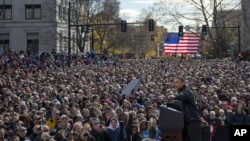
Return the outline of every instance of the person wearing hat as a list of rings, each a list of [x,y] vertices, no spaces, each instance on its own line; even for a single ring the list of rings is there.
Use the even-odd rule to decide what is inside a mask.
[[[192,91],[185,85],[185,81],[184,78],[180,77],[176,77],[174,80],[174,86],[178,93],[175,95],[170,95],[169,94],[168,99],[173,99],[177,100],[178,103],[180,108],[179,108],[182,113],[183,111],[184,117],[183,141],[201,141],[201,124],[199,112],[196,106],[195,101],[194,95]]]
[[[65,131],[65,132],[69,132],[71,130],[71,126],[69,117],[66,115],[61,115],[59,121],[60,119],[60,123],[59,127],[63,128]]]
[[[108,137],[107,133],[102,131],[102,127],[101,127],[99,119],[96,118],[91,120],[91,124],[92,130],[91,129],[90,134],[94,137],[96,141],[110,141],[109,137]]]
[[[26,128],[23,126],[19,126],[21,127],[17,127],[17,134],[19,137],[20,141],[32,141],[28,138],[30,137],[26,137],[26,132],[27,134]]]

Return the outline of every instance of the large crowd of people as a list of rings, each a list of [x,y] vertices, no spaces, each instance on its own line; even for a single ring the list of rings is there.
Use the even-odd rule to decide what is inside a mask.
[[[162,139],[160,138],[161,132],[157,125],[159,114],[159,108],[163,105],[167,105],[176,102],[166,97],[176,93],[173,86],[173,81],[176,76],[181,77],[185,79],[185,83],[191,88],[195,96],[196,104],[199,110],[202,123],[203,126],[216,125],[220,126],[229,125],[250,124],[249,116],[250,114],[250,63],[246,61],[236,62],[229,58],[221,59],[195,59],[191,58],[137,59],[116,59],[106,54],[102,54],[90,53],[86,55],[75,55],[71,57],[71,63],[69,67],[67,60],[67,55],[62,54],[44,53],[37,55],[29,55],[24,52],[6,52],[1,54],[0,103],[0,141],[6,141],[93,141],[139,141],[151,138],[157,141]],[[133,90],[130,94],[124,95],[123,91],[132,79],[140,79],[140,84],[138,89]]]

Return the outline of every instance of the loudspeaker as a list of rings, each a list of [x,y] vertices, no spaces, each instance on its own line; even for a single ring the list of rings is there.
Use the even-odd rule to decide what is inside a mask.
[[[161,132],[164,133],[162,132],[175,131],[182,131],[184,127],[184,115],[183,113],[172,108],[166,107],[161,107],[160,109],[160,113],[158,122],[158,126]]]

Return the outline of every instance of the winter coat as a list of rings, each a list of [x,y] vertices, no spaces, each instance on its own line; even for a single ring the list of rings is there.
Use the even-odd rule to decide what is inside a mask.
[[[121,133],[120,129],[119,122],[116,118],[115,120],[117,121],[117,124],[115,128],[113,128],[111,122],[113,121],[111,120],[110,119],[110,123],[106,130],[106,132],[108,135],[110,139],[110,141],[120,141],[121,139]]]
[[[110,141],[108,135],[107,136],[106,132],[99,132],[93,129],[93,130],[90,131],[90,134],[94,137],[96,141]]]
[[[188,87],[184,86],[183,88],[179,90],[177,96],[176,94],[176,99],[177,99],[180,106],[180,110],[184,113],[184,121],[186,124],[194,122],[200,122],[200,117],[199,112],[196,106],[194,96],[192,92]]]
[[[234,125],[242,125],[246,124],[247,119],[247,115],[241,114],[234,114],[231,118],[231,124]]]

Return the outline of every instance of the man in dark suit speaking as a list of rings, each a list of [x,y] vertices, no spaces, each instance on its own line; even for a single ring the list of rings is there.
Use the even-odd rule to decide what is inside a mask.
[[[195,99],[193,94],[191,90],[185,85],[185,81],[183,78],[179,77],[178,77],[174,79],[175,90],[176,89],[178,93],[175,95],[170,95],[166,98],[171,99],[176,99],[179,106],[179,109],[177,109],[182,111],[184,115],[184,120],[183,139],[185,141],[201,141],[201,125],[200,116],[197,108],[195,103]]]

